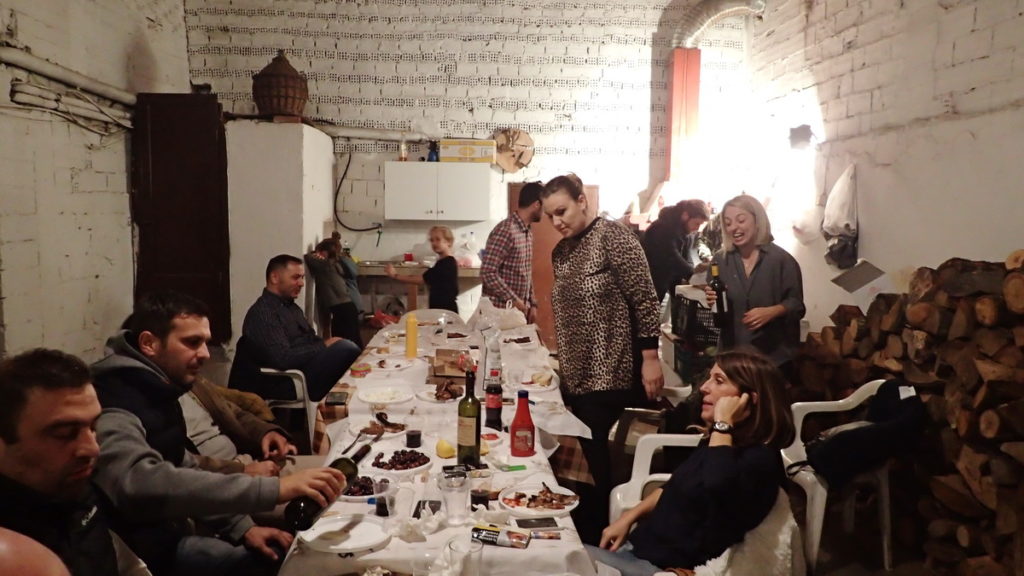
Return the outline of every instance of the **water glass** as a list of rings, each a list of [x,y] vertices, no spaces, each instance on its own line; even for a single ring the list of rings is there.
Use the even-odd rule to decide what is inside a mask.
[[[420,551],[414,558],[411,563],[411,571],[413,576],[437,576],[444,574],[445,566],[445,560],[443,554],[430,551]]]
[[[476,576],[481,575],[483,542],[471,539],[467,536],[458,536],[448,541],[446,548],[447,561],[450,574],[465,576]]]
[[[440,490],[445,511],[448,525],[453,526],[460,526],[468,520],[468,510],[470,482],[465,472],[450,472],[439,475],[437,483]]]

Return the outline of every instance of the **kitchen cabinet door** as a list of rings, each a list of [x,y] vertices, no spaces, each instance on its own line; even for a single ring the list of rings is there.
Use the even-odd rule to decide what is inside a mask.
[[[438,168],[437,183],[437,220],[483,221],[490,217],[490,203],[493,181],[490,164],[464,163],[435,163]]]
[[[437,207],[437,176],[436,163],[408,162],[386,162],[385,167],[385,218],[389,220],[438,220]]]

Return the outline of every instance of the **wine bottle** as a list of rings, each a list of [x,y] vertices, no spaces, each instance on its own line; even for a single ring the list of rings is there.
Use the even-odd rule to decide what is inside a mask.
[[[475,396],[475,371],[471,368],[466,371],[466,391],[464,397],[459,401],[458,408],[457,443],[457,463],[477,467],[480,463],[480,439],[481,417],[480,402]]]
[[[726,287],[719,275],[719,267],[717,263],[712,263],[710,268],[711,270],[711,279],[708,286],[716,293],[716,300],[713,315],[713,319],[715,326],[722,327],[727,324],[729,311],[727,293]]]
[[[306,530],[312,527],[323,508],[317,501],[307,496],[302,496],[289,502],[284,511],[284,516],[287,523],[294,531]],[[346,486],[352,485],[358,477],[358,463],[369,451],[369,443],[354,454],[352,458],[346,457],[340,457],[331,462],[329,466],[343,473],[346,480]]]
[[[500,371],[496,368],[492,368],[484,384],[486,420],[485,419],[485,427],[501,431],[503,426],[501,417],[502,411],[502,390],[500,378]]]
[[[517,409],[510,426],[510,439],[511,443],[510,450],[511,455],[515,457],[528,457],[534,454],[535,431],[533,421],[530,413],[528,391],[520,389],[517,393]]]

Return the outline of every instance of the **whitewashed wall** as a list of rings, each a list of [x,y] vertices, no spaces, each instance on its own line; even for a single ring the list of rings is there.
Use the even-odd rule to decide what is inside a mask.
[[[128,203],[127,144],[124,132],[102,138],[45,113],[9,109],[9,84],[14,77],[45,83],[18,70],[0,64],[0,297],[0,353],[16,353],[35,346],[56,347],[92,360],[100,358],[103,342],[131,311],[133,287],[132,237]],[[189,91],[182,3],[172,0],[0,0],[0,40],[30,49],[33,54],[128,91]]]
[[[767,15],[752,31],[750,58],[765,159],[800,167],[783,184],[764,177],[754,190],[788,207],[774,218],[785,245],[793,250],[804,270],[806,296],[812,328],[821,325],[836,305],[850,297],[827,281],[837,273],[823,262],[824,242],[819,239],[802,246],[784,229],[835,181],[849,163],[856,163],[860,205],[861,255],[888,272],[893,285],[902,290],[915,266],[935,266],[952,256],[1002,261],[1010,251],[1022,246],[1020,184],[1024,179],[1024,166],[1018,158],[1024,132],[1024,16],[1024,3],[1016,0],[832,0],[810,3],[797,0],[769,1]],[[808,155],[788,150],[788,128],[808,123],[823,142]]]

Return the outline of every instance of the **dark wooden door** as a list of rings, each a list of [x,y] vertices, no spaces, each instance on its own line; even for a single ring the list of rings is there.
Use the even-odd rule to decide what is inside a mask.
[[[132,138],[132,182],[131,205],[138,236],[135,297],[152,290],[166,288],[177,290],[201,299],[210,307],[210,319],[214,342],[228,341],[231,336],[226,158],[225,134],[220,105],[215,94],[139,94],[135,111]]]
[[[551,251],[562,238],[549,219],[544,215],[541,221],[532,225],[533,247],[532,277],[534,289],[534,295],[538,305],[536,324],[541,337],[546,347],[552,351],[557,351],[557,343],[554,325],[554,318],[551,306],[551,294],[554,280],[551,259]],[[592,213],[599,213],[598,186],[585,185],[584,190]],[[509,209],[510,215],[518,204],[519,193],[525,183],[510,183],[508,187]]]

